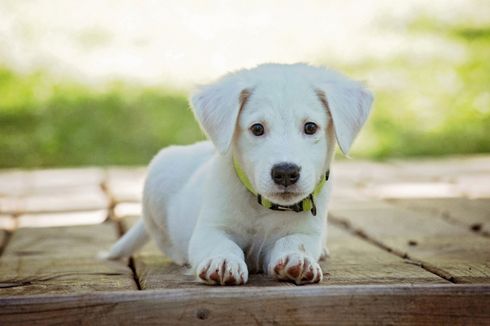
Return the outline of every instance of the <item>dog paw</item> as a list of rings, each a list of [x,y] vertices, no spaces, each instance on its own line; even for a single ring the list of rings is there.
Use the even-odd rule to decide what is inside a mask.
[[[248,279],[248,272],[247,267],[244,261],[240,259],[232,257],[212,257],[214,258],[207,259],[199,265],[196,271],[198,278],[205,283],[215,285],[238,285],[245,284]]]
[[[299,285],[301,284],[316,283],[320,282],[323,278],[323,274],[320,265],[313,259],[304,255],[296,253],[292,253],[283,256],[270,264],[269,269],[269,274],[280,280],[293,282]]]

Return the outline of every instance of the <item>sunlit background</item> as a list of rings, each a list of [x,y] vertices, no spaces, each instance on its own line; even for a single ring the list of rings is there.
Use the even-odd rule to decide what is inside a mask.
[[[354,147],[352,157],[382,158],[490,152],[490,3],[486,1],[300,1],[94,1],[39,1],[0,0],[0,167],[17,167],[125,164],[146,164],[159,148],[173,143],[186,144],[203,138],[188,107],[186,96],[194,85],[207,82],[229,71],[251,67],[264,62],[305,62],[333,67],[356,79],[365,81],[375,94],[374,112]]]

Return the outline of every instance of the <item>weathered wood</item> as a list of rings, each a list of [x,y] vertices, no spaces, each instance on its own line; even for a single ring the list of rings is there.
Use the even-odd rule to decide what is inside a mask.
[[[259,324],[289,325],[306,324],[336,325],[345,324],[419,324],[482,325],[490,323],[490,286],[433,285],[427,286],[420,285],[384,286],[314,286],[258,288],[230,287],[224,288],[203,286],[199,289],[185,289],[108,293],[94,293],[85,295],[41,296],[0,298],[0,325],[84,324],[115,325],[155,324],[162,325],[204,324],[217,325],[244,324],[248,325]]]
[[[0,198],[4,196],[11,195],[17,195],[25,192],[26,187],[25,186],[25,171],[21,170],[0,170]]]
[[[139,202],[142,196],[144,179],[146,175],[146,168],[109,168],[107,172],[106,180],[104,184],[107,191],[114,203],[123,202]]]
[[[395,199],[402,198],[406,199],[421,198],[456,198],[464,196],[462,190],[457,187],[457,185],[447,182],[425,182],[427,181],[421,182],[406,181],[394,182],[393,181],[388,183],[382,183],[378,184],[373,182],[368,186],[363,189],[360,189],[364,195],[379,199]]]
[[[59,257],[64,258],[68,257],[87,258],[93,258],[100,251],[110,247],[118,237],[116,227],[110,223],[85,226],[42,228],[20,228],[13,234],[3,256],[21,256],[26,257],[34,255],[37,257]]]
[[[195,279],[194,275],[190,273],[189,268],[175,264],[159,250],[154,241],[151,241],[138,252],[133,255],[133,262],[138,281],[142,290],[159,289],[166,288],[166,289],[189,288],[201,288],[203,285]],[[288,283],[280,283],[265,275],[260,274],[258,275],[250,275],[247,287],[268,286],[293,286]],[[138,216],[131,215],[126,217],[119,216],[118,218],[121,219],[121,225],[124,232],[128,230],[138,219]]]
[[[115,205],[113,209],[113,217],[117,219],[122,219],[130,217],[134,217],[136,218],[142,215],[142,210],[141,203],[137,202],[123,202]]]
[[[94,185],[67,189],[61,188],[57,189],[43,190],[47,192],[38,193],[22,196],[14,196],[0,197],[0,212],[10,214],[40,213],[59,212],[97,210],[107,208],[109,204],[107,197],[99,185]]]
[[[416,209],[433,213],[441,216],[450,222],[467,227],[469,229],[475,232],[480,232],[490,237],[490,199],[445,198],[434,199],[419,198],[421,199],[393,199],[389,201],[394,204],[412,209]]]
[[[51,227],[75,225],[82,225],[99,224],[105,221],[109,214],[107,209],[102,209],[100,210],[73,212],[65,212],[26,214],[22,214],[16,218],[17,223],[17,227],[21,228],[28,227]]]
[[[490,157],[487,155],[478,156],[477,154],[473,156],[457,156],[441,158],[423,158],[396,160],[391,160],[390,162],[396,169],[398,175],[404,177],[405,179],[415,177],[421,179],[437,181],[437,180],[446,181],[457,181],[459,177],[463,176],[482,175],[490,175]]]
[[[19,256],[15,257],[1,257],[0,262],[0,296],[45,294],[50,293],[82,293],[98,291],[136,290],[137,286],[134,281],[132,272],[125,262],[105,261],[87,257],[59,258],[28,256],[29,257]]]
[[[320,263],[325,274],[323,283],[328,285],[347,284],[367,284],[438,283],[448,283],[444,279],[433,274],[414,264],[365,241],[331,224],[329,228],[329,248],[332,255]],[[152,241],[133,257],[135,268],[142,289],[177,288],[187,288],[200,286],[188,269],[174,264],[162,254]],[[266,275],[250,275],[248,286],[286,286],[291,284],[276,281]],[[122,219],[123,229],[126,230],[138,219],[135,217]]]
[[[210,287],[196,283],[186,270],[169,262],[152,243],[131,260],[141,288],[148,291],[137,291],[132,272],[125,262],[108,262],[95,260],[95,254],[110,247],[117,237],[116,229],[112,225],[37,229],[19,229],[11,236],[0,260],[0,325],[61,323],[114,324],[174,324],[210,323],[214,325],[235,323],[322,324],[359,323],[396,324],[490,324],[490,287],[481,283],[490,283],[490,239],[487,235],[490,164],[490,157],[467,159],[396,161],[385,163],[337,161],[333,175],[334,190],[330,208],[329,248],[332,256],[321,264],[326,274],[323,284],[303,287],[277,282],[263,275],[252,275],[248,286],[228,288]],[[100,210],[97,221],[105,217],[108,206],[116,222],[127,228],[127,217],[133,219],[140,214],[141,187],[146,169],[133,170],[116,168],[107,170],[105,177],[98,168],[79,174],[78,170],[22,171],[0,172],[0,212],[8,212],[8,224],[13,221],[11,213],[16,215],[15,226],[39,226],[56,225],[72,219],[82,223],[95,222],[95,211]],[[104,200],[104,205],[89,212],[81,202],[95,194]],[[450,284],[449,280],[456,283],[480,283],[476,286]],[[390,203],[375,198],[393,198]],[[26,210],[46,213],[22,213]],[[0,230],[0,247],[4,232]],[[64,210],[77,211],[65,215]]]
[[[107,249],[118,238],[115,226],[111,224],[101,224],[103,225],[63,227],[56,228],[18,229],[12,236],[8,243],[0,260],[0,296],[16,294],[30,295],[40,293],[72,293],[129,289],[137,289],[131,269],[127,266],[127,262],[115,262],[98,260],[96,256],[99,251]]]
[[[386,248],[395,252],[401,256],[405,256],[422,263],[425,268],[454,282],[461,283],[490,283],[490,239],[478,236],[470,231],[454,225],[435,215],[405,209],[389,205],[383,208],[363,209],[343,209],[331,211],[330,220],[334,222],[346,225],[353,230]]]
[[[481,173],[469,175],[464,175],[456,177],[456,183],[459,188],[464,194],[468,198],[474,199],[483,198],[490,198],[490,172],[485,174]]]
[[[425,270],[420,266],[407,259],[403,259],[360,238],[343,230],[334,224],[330,224],[328,232],[328,247],[330,251],[330,256],[323,262],[321,262],[322,269],[329,274],[322,283],[333,285],[334,284],[398,284],[447,283],[447,281],[436,275]]]
[[[50,192],[62,189],[66,191],[72,191],[77,188],[82,188],[88,186],[100,185],[103,179],[103,170],[98,168],[77,168],[75,169],[54,169],[29,171],[23,170],[5,170],[0,172],[0,196],[18,196]]]
[[[0,230],[0,256],[3,251],[5,246],[6,246],[7,236],[7,232],[4,230]]]
[[[16,227],[16,222],[13,216],[12,215],[4,214],[0,214],[0,230],[14,230]]]
[[[490,197],[490,158],[487,156],[457,157],[440,159],[392,160],[385,163],[378,163],[367,161],[350,161],[340,160],[336,163],[333,175],[336,180],[334,194],[347,188],[351,193],[364,194],[372,197],[385,198],[418,198],[425,196],[433,198],[452,197],[485,198]],[[343,186],[347,181],[347,187]]]

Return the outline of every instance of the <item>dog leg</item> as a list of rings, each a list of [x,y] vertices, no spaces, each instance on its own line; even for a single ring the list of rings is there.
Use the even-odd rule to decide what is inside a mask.
[[[248,279],[248,270],[244,258],[244,254],[241,248],[225,234],[218,230],[211,230],[196,230],[191,240],[189,251],[189,255],[198,280],[205,283],[215,285],[238,285],[245,284]]]
[[[279,280],[294,282],[299,285],[304,284],[320,282],[323,278],[323,273],[318,263],[318,259],[321,253],[321,249],[315,238],[307,235],[293,234],[282,238],[276,241],[269,257],[269,262],[267,270],[270,275]]]

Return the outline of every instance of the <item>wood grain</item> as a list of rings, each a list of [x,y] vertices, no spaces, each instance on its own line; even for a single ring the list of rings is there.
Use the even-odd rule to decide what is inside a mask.
[[[6,244],[7,238],[7,232],[4,230],[0,230],[0,257],[2,252],[3,253],[4,248]]]
[[[0,262],[0,296],[22,295],[26,296],[51,293],[82,293],[98,291],[136,290],[137,286],[134,282],[132,271],[127,266],[126,262],[103,261],[92,258],[77,258],[24,257],[1,257]]]
[[[60,188],[40,193],[25,195],[0,197],[0,212],[9,214],[42,213],[80,211],[96,210],[108,208],[109,204],[107,197],[99,185],[92,185],[79,188],[69,189]]]
[[[71,293],[131,289],[137,289],[132,272],[125,262],[102,261],[96,258],[98,252],[108,248],[117,238],[116,226],[109,224],[100,225],[63,227],[55,228],[18,229],[11,237],[0,260],[0,296],[15,295],[27,295],[53,293]]]
[[[139,202],[142,196],[144,179],[146,176],[146,168],[114,168],[116,167],[107,169],[105,185],[106,190],[114,203],[125,202]]]
[[[425,270],[418,265],[413,263],[409,260],[403,259],[361,239],[331,224],[329,228],[329,248],[332,254],[326,260],[321,262],[324,278],[323,284],[327,285],[350,284],[374,284],[431,283],[435,284],[442,283],[447,283],[447,281]],[[134,255],[134,265],[142,289],[181,288],[201,287],[187,268],[175,265],[161,253],[154,243],[151,242],[138,253]],[[253,287],[260,286],[294,286],[288,283],[278,282],[265,274],[251,275],[247,286]],[[137,220],[136,216],[122,219],[124,231]]]
[[[251,288],[239,287],[165,290],[105,293],[95,293],[83,295],[43,296],[0,298],[0,325],[27,325],[65,324],[130,325],[140,324],[159,325],[185,325],[192,324],[221,325],[239,324],[254,325],[270,324],[279,325],[317,324],[328,325],[353,324],[391,324],[404,325],[409,324],[440,325],[444,324],[457,325],[482,325],[490,323],[490,286],[450,285],[361,286],[318,286]]]
[[[490,239],[478,236],[470,231],[454,225],[435,215],[406,209],[389,205],[383,208],[363,209],[342,209],[331,212],[331,221],[344,225],[388,250],[392,250],[401,256],[405,256],[419,262],[426,268],[456,283],[490,283]]]
[[[411,209],[426,211],[436,215],[440,215],[445,219],[457,225],[463,226],[470,230],[490,236],[490,198],[486,199],[451,198],[434,198],[430,199],[422,198],[417,199],[393,199],[389,201],[393,204]]]
[[[110,223],[85,226],[59,227],[47,228],[20,228],[13,234],[3,256],[21,256],[26,257],[30,256],[43,257],[64,257],[90,258],[95,257],[99,251],[109,248],[118,236],[115,226]]]
[[[9,230],[11,231],[15,229],[17,225],[16,226],[16,221],[12,215],[6,214],[1,214],[0,212],[0,230]]]
[[[26,196],[36,194],[48,193],[64,191],[72,192],[79,188],[95,186],[100,185],[103,179],[104,171],[99,168],[77,168],[75,169],[51,169],[27,171],[28,170],[8,170],[0,171],[0,197],[5,196]]]
[[[447,281],[436,275],[425,270],[408,259],[404,259],[398,256],[388,252],[330,223],[328,235],[328,247],[330,251],[330,255],[325,261],[321,263],[322,269],[329,274],[322,283],[329,284],[398,284],[447,283]]]
[[[20,228],[33,227],[52,227],[76,225],[82,225],[99,224],[105,221],[109,214],[108,209],[102,209],[98,210],[89,211],[69,212],[38,213],[22,214],[16,218],[16,226]]]
[[[329,248],[332,256],[320,264],[326,273],[322,285],[300,286],[277,282],[264,275],[251,275],[249,285],[242,287],[211,287],[194,282],[194,277],[165,258],[152,242],[134,257],[131,265],[136,272],[136,278],[144,291],[138,291],[132,271],[127,261],[111,262],[95,260],[97,252],[110,248],[118,236],[117,228],[108,222],[102,225],[15,229],[0,259],[0,325],[89,324],[210,324],[217,325],[240,324],[452,324],[490,324],[490,239],[487,235],[490,167],[490,156],[435,160],[393,161],[387,163],[347,161],[337,161],[332,176],[335,183],[330,209]],[[33,171],[0,171],[0,212],[6,212],[10,224],[15,213],[14,226],[48,226],[58,222],[65,213],[67,222],[75,216],[64,211],[81,212],[100,210],[105,214],[109,208],[114,222],[126,229],[139,214],[142,184],[146,169],[110,168],[105,171],[101,169],[64,169]],[[0,246],[6,234],[0,229]],[[390,198],[390,203],[376,198]]]

